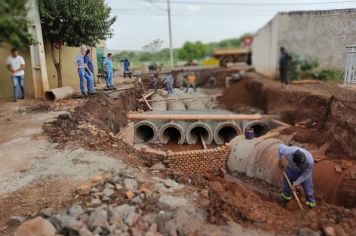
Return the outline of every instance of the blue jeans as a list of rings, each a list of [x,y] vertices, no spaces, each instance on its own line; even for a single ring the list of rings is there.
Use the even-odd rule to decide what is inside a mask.
[[[85,90],[84,79],[88,80],[87,81],[87,87],[88,93],[92,93],[94,89],[94,84],[93,77],[89,74],[88,73],[84,68],[79,68],[78,71],[78,73],[80,81],[80,86],[81,92],[84,96],[85,94]]]
[[[25,93],[24,80],[24,75],[20,76],[12,76],[13,88],[13,90],[14,98],[18,98],[18,88],[20,85],[22,97],[25,97]]]
[[[109,89],[109,87],[113,87],[113,72],[111,71],[106,71],[106,85]]]
[[[314,191],[312,179],[312,176],[311,176],[301,184],[304,190],[305,196],[307,203],[307,205],[312,207],[316,206],[316,204],[314,196]],[[283,189],[282,196],[281,194],[282,199],[289,200],[291,199],[292,193],[287,181],[284,177],[283,182]],[[297,180],[302,173],[294,171],[289,168],[285,169],[286,174],[291,182],[292,183]]]
[[[167,83],[166,86],[168,93],[169,94],[173,94],[173,85],[169,83]]]

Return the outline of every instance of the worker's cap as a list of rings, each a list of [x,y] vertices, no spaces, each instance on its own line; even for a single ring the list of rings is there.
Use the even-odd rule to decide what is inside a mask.
[[[303,164],[305,162],[306,158],[305,154],[302,151],[298,150],[294,152],[293,155],[293,161],[297,164]]]

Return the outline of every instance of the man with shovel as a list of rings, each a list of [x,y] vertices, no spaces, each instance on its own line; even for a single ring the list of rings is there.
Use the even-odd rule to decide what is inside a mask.
[[[314,164],[314,160],[310,152],[302,148],[295,146],[288,146],[281,144],[278,152],[277,157],[279,161],[279,166],[284,172],[283,186],[283,190],[281,196],[281,203],[285,204],[290,200],[293,194],[300,205],[299,199],[295,193],[296,191],[295,186],[302,185],[305,193],[306,203],[309,208],[312,208],[316,206],[314,195],[314,191],[312,179],[312,172]],[[282,160],[283,158],[287,159],[288,163],[286,168],[284,168]],[[301,209],[303,207],[300,204]]]

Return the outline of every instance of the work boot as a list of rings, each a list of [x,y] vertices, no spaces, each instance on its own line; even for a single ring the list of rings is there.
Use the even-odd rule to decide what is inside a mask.
[[[14,97],[12,100],[12,102],[17,102],[17,99]]]
[[[113,86],[112,85],[111,90],[117,90],[117,88]]]

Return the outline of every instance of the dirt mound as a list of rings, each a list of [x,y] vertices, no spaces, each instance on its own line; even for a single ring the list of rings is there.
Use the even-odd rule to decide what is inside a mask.
[[[113,132],[111,133],[116,134],[120,131],[121,127],[123,127],[127,124],[127,120],[126,113],[131,110],[136,110],[136,99],[134,91],[128,92],[120,94],[117,98],[113,98],[108,95],[104,94],[99,94],[92,97],[82,106],[78,106],[71,115],[75,121],[80,122],[86,122],[91,124],[103,130]]]
[[[233,221],[247,227],[251,227],[274,232],[280,234],[295,234],[300,228],[307,227],[317,231],[323,231],[327,227],[333,227],[337,235],[355,235],[356,229],[354,223],[356,219],[356,210],[351,210],[339,207],[328,205],[324,203],[312,210],[306,210],[302,211],[296,210],[293,211],[285,209],[269,199],[265,199],[236,182],[232,182],[222,178],[216,178],[211,180],[210,187],[210,205],[208,206],[209,218],[210,223],[221,224],[226,224],[226,222]],[[289,205],[296,203],[292,202],[286,207],[290,209],[295,209],[295,206]]]

